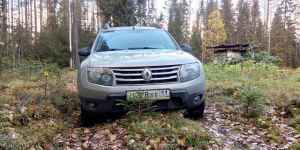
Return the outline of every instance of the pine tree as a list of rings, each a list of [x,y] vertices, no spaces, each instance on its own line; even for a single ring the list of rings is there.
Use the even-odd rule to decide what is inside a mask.
[[[3,55],[7,55],[4,51],[6,50],[7,42],[8,35],[7,34],[7,0],[1,0],[0,3],[0,51],[3,52]],[[0,56],[1,58],[1,54]]]
[[[248,4],[248,3],[243,0],[240,0],[238,6],[238,12],[237,27],[236,27],[237,29],[235,37],[237,42],[240,43],[249,43],[251,41],[249,37],[250,37],[251,33],[251,29],[250,24],[251,24],[250,19],[250,10]]]
[[[233,37],[234,33],[234,16],[232,8],[232,4],[231,0],[223,0],[222,11],[223,16],[224,20],[226,34],[227,36],[227,38],[226,42],[229,43],[233,43],[234,41]]]
[[[171,0],[171,4],[169,10],[169,22],[168,29],[169,31],[179,43],[182,43],[186,41],[185,36],[185,32],[186,28],[185,23],[185,8],[183,4],[184,3],[177,2],[177,0]]]
[[[193,31],[191,38],[191,45],[195,54],[198,55],[202,52],[202,42],[201,35],[201,31],[195,27],[194,26]]]
[[[55,10],[57,6],[58,2],[57,4],[57,0],[47,0],[47,30],[50,31],[54,31],[55,29],[56,27],[57,29],[56,22],[56,17]]]
[[[282,62],[284,66],[289,66],[296,67],[297,65],[297,59],[295,53],[297,53],[296,46],[295,26],[294,25],[293,20],[286,18],[285,14],[286,12],[280,8],[279,7],[276,11],[272,24],[271,31],[271,46],[272,54],[280,57],[283,61],[284,62]]]
[[[253,5],[251,11],[251,27],[250,31],[251,35],[250,37],[251,39],[251,43],[258,45],[262,45],[263,40],[262,33],[264,32],[263,29],[262,22],[260,16],[260,12],[259,1],[257,0],[253,0]]]
[[[282,43],[279,41],[283,41],[284,37],[284,35],[283,37],[285,31],[284,30],[284,26],[283,19],[281,15],[282,15],[282,13],[281,9],[277,9],[275,13],[274,20],[273,18],[271,29],[271,43],[273,43],[272,46],[272,54],[275,55],[275,54],[280,55],[284,50],[280,48],[283,47]]]
[[[193,26],[191,39],[191,43],[193,50],[196,55],[199,55],[202,51],[202,25],[203,21],[202,23],[203,13],[203,7],[204,3],[203,0],[200,3],[200,5],[197,11],[196,16],[196,20]]]
[[[274,53],[282,58],[284,67],[285,66],[290,66],[294,67],[299,66],[298,62],[296,44],[296,37],[295,20],[291,17],[295,15],[296,3],[295,1],[287,0],[281,0],[280,6],[278,8],[275,15],[274,20],[275,23],[272,24],[272,45],[272,49],[273,53]],[[280,20],[280,26],[274,24]]]
[[[290,55],[288,56],[287,56],[289,63],[288,61],[288,66],[290,66],[294,68],[298,67],[300,65],[298,61],[299,61],[296,54],[297,53],[296,40],[297,39],[296,36],[296,29],[294,24],[294,20],[289,19],[289,21],[288,19],[286,23],[287,25],[286,29],[287,27],[286,33],[287,31],[286,35],[287,33],[286,44],[287,48],[290,50],[287,55]]]
[[[97,5],[100,9],[100,13],[102,17],[103,26],[107,23],[108,23],[112,26],[127,26],[136,25],[138,21],[136,11],[137,13],[137,9],[135,6],[136,4],[134,0],[98,0],[97,3]]]

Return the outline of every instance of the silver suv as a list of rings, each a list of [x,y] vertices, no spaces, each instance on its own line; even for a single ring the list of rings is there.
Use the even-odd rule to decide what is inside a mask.
[[[205,106],[204,96],[205,90],[205,77],[202,64],[199,60],[186,51],[191,50],[189,46],[179,46],[177,43],[167,31],[161,29],[149,27],[118,27],[104,30],[99,34],[91,47],[80,50],[79,54],[82,62],[78,74],[78,86],[81,103],[81,121],[85,122],[89,120],[91,115],[103,115],[123,111],[118,103],[122,100],[127,101],[151,101],[159,106],[163,109],[178,109],[182,108],[186,109],[186,115],[193,117],[202,117]]]

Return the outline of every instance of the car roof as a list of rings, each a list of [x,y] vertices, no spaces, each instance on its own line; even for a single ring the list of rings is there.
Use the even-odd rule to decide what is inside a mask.
[[[136,30],[151,30],[160,29],[155,27],[138,26],[125,26],[123,27],[111,27],[107,29],[102,30],[102,32],[108,32],[117,31],[121,31]]]

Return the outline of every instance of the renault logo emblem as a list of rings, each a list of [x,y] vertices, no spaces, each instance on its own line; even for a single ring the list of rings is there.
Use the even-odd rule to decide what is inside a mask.
[[[142,77],[143,77],[145,81],[150,81],[152,77],[152,73],[150,69],[145,69],[142,73]]]

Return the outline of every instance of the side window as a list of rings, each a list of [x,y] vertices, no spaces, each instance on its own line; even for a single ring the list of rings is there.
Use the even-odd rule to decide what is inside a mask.
[[[178,43],[175,39],[169,32],[165,31],[164,31],[170,38],[172,40],[176,47],[176,49],[180,49],[180,47]]]
[[[100,34],[97,39],[96,42],[95,47],[93,51],[96,52],[100,50],[102,45],[103,37],[100,35],[102,34]]]
[[[104,41],[101,41],[101,45],[99,51],[106,51],[110,50],[110,49],[106,41],[102,40]]]

